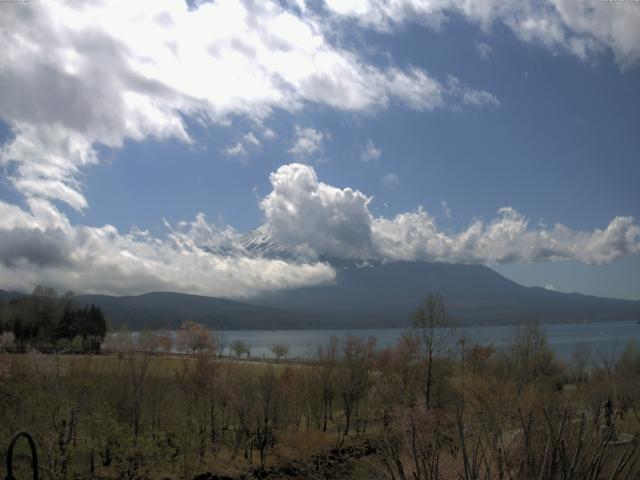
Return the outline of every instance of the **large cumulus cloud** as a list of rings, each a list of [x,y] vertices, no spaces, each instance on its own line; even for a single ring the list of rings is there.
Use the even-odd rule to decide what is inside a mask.
[[[359,191],[348,188],[341,189],[319,182],[315,170],[310,166],[299,164],[289,164],[281,167],[270,176],[273,191],[262,200],[261,206],[265,216],[264,229],[274,243],[282,245],[299,254],[316,255],[320,254],[338,257],[367,257],[371,255],[371,216],[367,207],[370,199]]]
[[[387,260],[417,260],[474,263],[539,262],[563,260],[573,260],[589,264],[602,264],[640,251],[640,229],[630,217],[616,217],[604,228],[591,231],[576,231],[558,223],[551,228],[531,228],[529,220],[511,207],[502,207],[492,221],[475,220],[464,230],[456,234],[447,233],[438,227],[434,218],[421,207],[414,211],[399,214],[392,218],[374,217],[367,208],[371,199],[361,192],[348,188],[339,188],[320,182],[313,168],[306,165],[292,164],[281,167],[271,175],[272,192],[263,199],[261,205],[265,215],[264,228],[275,242],[308,255]]]

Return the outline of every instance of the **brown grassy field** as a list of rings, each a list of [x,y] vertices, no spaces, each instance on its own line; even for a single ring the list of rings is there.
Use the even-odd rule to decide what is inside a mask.
[[[436,338],[409,336],[392,349],[376,350],[374,341],[350,337],[341,342],[330,340],[314,362],[300,363],[222,359],[205,349],[187,355],[159,354],[156,348],[130,344],[108,355],[0,354],[0,443],[3,455],[11,437],[21,429],[32,433],[37,441],[41,478],[125,478],[129,479],[260,478],[514,479],[599,478],[631,479],[640,476],[640,352],[631,345],[617,361],[587,369],[577,361],[566,365],[555,358],[537,327],[522,328],[511,347],[499,353],[490,347],[463,345],[452,351],[427,343]],[[26,475],[27,459],[25,445],[19,446],[16,467]]]

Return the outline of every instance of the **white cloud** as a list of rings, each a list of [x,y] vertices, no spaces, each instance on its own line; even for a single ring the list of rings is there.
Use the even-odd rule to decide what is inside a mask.
[[[412,68],[407,71],[403,71],[396,69],[392,69],[388,75],[388,83],[392,92],[409,107],[415,110],[430,110],[442,106],[444,102],[443,95],[444,95],[443,86],[437,81],[428,76],[423,70],[416,68]]]
[[[373,216],[369,209],[370,197],[355,189],[335,187],[319,181],[313,167],[290,163],[270,175],[272,191],[260,201],[265,223],[259,229],[268,241],[292,254],[284,258],[268,258],[245,248],[242,235],[223,222],[211,223],[200,213],[192,222],[166,223],[167,235],[155,236],[146,231],[119,232],[114,226],[92,227],[72,224],[67,217],[47,200],[28,198],[25,209],[0,201],[0,288],[30,290],[37,282],[61,289],[118,294],[165,290],[229,297],[245,297],[264,291],[325,283],[335,280],[334,268],[318,260],[324,256],[344,258],[471,263],[538,262],[572,260],[590,264],[603,264],[628,255],[640,253],[640,229],[630,217],[616,217],[603,229],[577,231],[560,224],[547,228],[543,226],[531,227],[524,216],[511,208],[503,208],[489,223],[477,219],[459,233],[445,232],[438,227],[434,218],[421,208],[389,218]]]
[[[81,169],[98,161],[95,144],[119,149],[125,140],[177,138],[190,143],[183,117],[194,117],[202,123],[228,124],[233,116],[245,116],[259,124],[276,109],[296,111],[308,103],[319,103],[344,111],[369,111],[386,107],[395,100],[420,110],[443,106],[442,85],[421,69],[383,68],[369,64],[356,54],[330,43],[317,16],[307,13],[302,1],[290,12],[277,1],[247,3],[237,0],[202,2],[190,10],[184,0],[153,1],[77,2],[51,1],[33,2],[3,10],[0,23],[3,35],[3,54],[0,58],[0,116],[10,127],[14,135],[0,150],[0,165],[12,164],[10,182],[26,197],[63,201],[79,211],[89,207],[81,187]],[[236,144],[226,152],[231,155],[242,155],[242,149]],[[243,140],[244,150],[257,139],[254,135]],[[267,130],[264,139],[273,135]]]
[[[393,188],[397,187],[400,183],[400,181],[398,177],[395,173],[387,173],[382,177],[381,181],[381,185],[387,188]]]
[[[368,257],[371,253],[371,217],[368,210],[370,198],[358,191],[349,188],[341,189],[319,182],[315,170],[309,166],[298,164],[289,164],[281,167],[270,176],[272,191],[262,201],[260,205],[265,217],[264,229],[276,244],[280,244],[301,255],[311,257],[324,254],[339,257]]]
[[[365,145],[362,148],[360,156],[361,160],[366,163],[373,163],[377,162],[380,158],[382,154],[381,148],[375,145],[373,141],[369,139]]]
[[[460,80],[453,75],[449,75],[447,79],[448,90],[447,91],[448,95],[452,97],[452,104],[455,105],[456,99],[463,106],[472,106],[476,107],[485,106],[499,106],[500,104],[499,100],[492,94],[486,91],[473,89],[461,84]]]
[[[446,219],[450,219],[451,217],[451,209],[447,202],[445,200],[441,200],[441,207],[443,215]]]
[[[328,282],[335,278],[335,272],[327,264],[315,262],[305,263],[252,256],[242,247],[241,236],[230,226],[210,224],[201,213],[193,222],[182,222],[176,227],[167,224],[169,234],[165,237],[153,237],[148,232],[134,231],[124,235],[108,224],[100,228],[70,225],[69,220],[49,203],[41,200],[31,200],[27,211],[0,201],[0,215],[3,219],[0,227],[0,287],[26,291],[40,283],[84,293],[134,294],[157,290],[164,290],[228,297],[244,297],[262,291]]]
[[[262,135],[265,139],[270,140],[274,139],[277,136],[275,132],[270,128],[266,128],[262,131]]]
[[[612,52],[617,62],[623,67],[635,64],[640,60],[640,5],[636,2],[585,2],[570,0],[472,0],[463,1],[445,0],[434,2],[418,0],[325,0],[325,4],[337,15],[353,18],[370,27],[387,31],[399,25],[410,22],[416,22],[439,27],[451,17],[461,16],[488,31],[493,24],[501,24],[509,28],[523,41],[538,43],[553,50],[565,50],[581,58],[591,57],[607,50]]]
[[[242,139],[235,144],[223,149],[223,153],[228,156],[237,157],[247,157],[249,153],[249,149],[255,149],[261,146],[261,142],[258,139],[253,132],[249,132],[242,136]]]
[[[510,207],[499,209],[498,216],[488,223],[476,219],[468,228],[457,234],[446,234],[438,228],[433,218],[423,210],[401,214],[392,219],[376,219],[374,233],[382,257],[410,260],[423,259],[452,262],[477,263],[541,262],[563,260],[574,260],[589,264],[603,264],[628,255],[640,252],[640,229],[630,217],[617,217],[611,221],[605,230],[596,229],[590,232],[574,231],[561,224],[557,224],[551,229],[531,229],[525,217]]]
[[[224,154],[228,156],[246,156],[248,153],[245,147],[244,146],[243,142],[240,141],[234,145],[228,147],[223,150]]]
[[[249,132],[243,136],[243,141],[245,144],[249,144],[257,147],[261,145],[261,143],[253,133],[254,132]]]
[[[488,44],[483,42],[477,41],[475,41],[475,46],[478,53],[478,54],[482,59],[487,60],[492,56],[493,52],[493,48]]]
[[[295,140],[292,146],[288,151],[293,155],[300,157],[307,157],[313,155],[321,149],[323,141],[325,140],[326,136],[325,134],[313,128],[304,128],[297,125],[295,127]]]
[[[307,12],[306,11],[307,8],[305,0],[290,0],[290,4],[291,3],[296,6],[301,13]]]
[[[497,216],[489,222],[475,220],[467,228],[456,234],[445,232],[438,227],[434,218],[421,208],[414,211],[399,214],[392,218],[374,217],[369,210],[370,197],[356,190],[331,186],[319,181],[313,167],[297,164],[282,166],[270,176],[273,190],[260,204],[265,214],[265,227],[274,242],[306,255],[311,258],[326,255],[342,257],[375,258],[386,260],[418,260],[473,263],[543,262],[565,260],[573,260],[589,264],[603,264],[622,257],[640,252],[640,229],[630,217],[615,217],[604,230],[576,231],[558,223],[551,229],[541,227],[531,228],[527,219],[513,208],[507,207],[500,209]]]

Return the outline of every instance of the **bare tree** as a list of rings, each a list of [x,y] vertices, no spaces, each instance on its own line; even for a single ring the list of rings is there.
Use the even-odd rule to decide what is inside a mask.
[[[371,337],[367,340],[354,336],[348,336],[345,340],[343,346],[343,361],[341,367],[338,371],[338,378],[345,422],[344,434],[345,436],[349,434],[353,414],[357,416],[359,403],[363,400],[368,393],[371,386],[371,369],[373,362],[373,355],[376,342],[376,337]]]
[[[554,381],[554,375],[559,371],[559,366],[555,360],[554,354],[548,344],[544,330],[535,322],[518,327],[514,332],[511,345],[506,352],[505,364],[508,376],[515,381],[519,391],[523,390],[526,386],[543,381]]]
[[[166,331],[159,334],[157,338],[159,348],[163,352],[168,356],[171,351],[173,347],[173,337],[171,333]]]
[[[227,336],[222,333],[217,333],[216,338],[216,353],[219,358],[222,358],[227,347]]]
[[[158,334],[148,329],[144,329],[144,330],[140,332],[137,338],[137,348],[142,351],[148,354],[154,354],[159,347],[159,339]]]
[[[176,377],[184,393],[188,400],[185,405],[189,430],[196,440],[199,459],[203,459],[207,450],[207,445],[215,440],[215,413],[212,407],[212,401],[215,395],[217,374],[219,363],[214,361],[210,356],[200,353],[185,361],[176,373]]]
[[[452,335],[451,323],[442,297],[437,294],[429,294],[424,299],[421,305],[412,316],[412,324],[408,334],[413,340],[420,358],[425,365],[426,371],[424,385],[425,407],[429,410],[432,394],[433,370],[434,358],[445,351]]]
[[[574,381],[579,382],[584,381],[587,374],[587,368],[591,359],[591,349],[588,344],[580,341],[575,347],[572,353],[571,366],[572,374]]]
[[[327,421],[331,414],[332,404],[335,393],[335,388],[338,348],[338,338],[332,335],[326,347],[319,347],[318,352],[318,356],[320,364],[320,377],[323,405],[323,431],[327,431]]]

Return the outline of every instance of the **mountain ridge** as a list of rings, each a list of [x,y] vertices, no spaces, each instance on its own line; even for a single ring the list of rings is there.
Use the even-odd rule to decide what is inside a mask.
[[[635,301],[552,291],[537,287],[527,287],[517,284],[486,266],[442,263],[414,262],[377,263],[370,267],[344,263],[337,270],[336,284],[330,285],[300,288],[293,291],[285,291],[263,294],[248,301],[267,306],[284,303],[290,308],[330,312],[353,313],[355,317],[364,317],[384,323],[392,314],[396,319],[409,318],[426,292],[441,293],[452,317],[463,323],[497,324],[536,321],[543,323],[604,320],[611,319],[636,318],[640,310],[640,302]]]
[[[378,262],[360,263],[327,258],[337,271],[336,281],[328,284],[265,293],[242,299],[229,299],[171,292],[151,292],[140,295],[120,296],[90,294],[73,297],[77,305],[94,304],[100,306],[116,327],[126,322],[131,329],[152,328],[177,328],[185,319],[199,322],[214,328],[226,330],[259,329],[363,328],[405,327],[426,293],[438,293],[442,295],[452,318],[461,324],[516,324],[532,321],[543,323],[560,323],[636,319],[640,313],[640,301],[628,300],[552,291],[539,287],[524,287],[483,265],[472,265],[422,262]],[[25,294],[0,290],[0,302]]]

